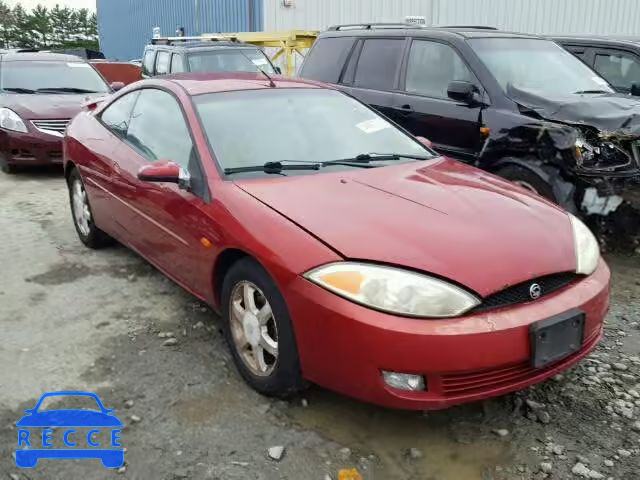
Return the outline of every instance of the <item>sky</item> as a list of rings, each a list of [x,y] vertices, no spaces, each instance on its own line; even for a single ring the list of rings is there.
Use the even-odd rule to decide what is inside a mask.
[[[96,0],[4,0],[8,5],[12,6],[20,2],[25,9],[30,10],[38,4],[41,4],[47,7],[52,7],[58,4],[62,7],[67,6],[73,8],[87,8],[92,11],[96,11]]]

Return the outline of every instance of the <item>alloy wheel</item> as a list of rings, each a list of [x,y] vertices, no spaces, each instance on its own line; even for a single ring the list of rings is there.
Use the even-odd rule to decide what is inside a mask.
[[[254,284],[248,281],[240,281],[234,286],[230,298],[229,312],[231,332],[235,348],[243,362],[255,376],[269,376],[276,366],[278,358],[278,333],[275,319],[271,306],[261,290]]]
[[[75,222],[80,232],[84,236],[88,236],[90,233],[90,228],[91,214],[87,198],[87,195],[84,186],[79,178],[77,178],[73,181],[72,190],[72,205]]]

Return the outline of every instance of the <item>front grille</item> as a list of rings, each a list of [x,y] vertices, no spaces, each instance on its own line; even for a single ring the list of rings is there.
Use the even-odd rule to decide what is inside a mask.
[[[70,120],[68,119],[60,119],[56,120],[36,120],[32,121],[33,125],[39,130],[48,133],[55,132],[60,135],[63,135],[68,124]]]
[[[452,396],[484,392],[511,385],[524,381],[544,373],[562,364],[570,362],[579,354],[593,345],[598,337],[599,330],[594,330],[583,342],[581,350],[551,365],[537,369],[533,367],[529,361],[498,367],[461,373],[450,373],[441,375],[441,385],[443,393],[448,396]]]
[[[507,288],[484,298],[479,306],[472,310],[474,312],[484,311],[536,300],[531,297],[530,291],[532,284],[538,284],[540,288],[540,294],[539,299],[570,284],[580,276],[574,273],[559,273],[533,279]]]

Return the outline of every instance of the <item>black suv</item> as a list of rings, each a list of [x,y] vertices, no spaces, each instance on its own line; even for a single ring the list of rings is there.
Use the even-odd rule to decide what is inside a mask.
[[[579,58],[606,79],[617,92],[640,96],[640,37],[609,37],[587,36],[564,36],[552,38],[559,44]]]
[[[262,50],[256,46],[237,41],[212,39],[208,40],[173,39],[153,39],[151,44],[146,46],[142,60],[142,74],[144,78],[172,73],[193,72],[248,71],[256,71],[260,69],[269,74],[280,73],[280,69],[274,66]]]
[[[640,203],[637,195],[640,170],[640,102],[632,97],[616,94],[608,83],[583,63],[552,41],[541,37],[474,27],[435,28],[387,24],[338,25],[321,34],[302,65],[300,76],[330,83],[377,109],[413,134],[429,138],[440,152],[498,174],[555,201],[570,211],[606,215],[617,209],[626,200]]]

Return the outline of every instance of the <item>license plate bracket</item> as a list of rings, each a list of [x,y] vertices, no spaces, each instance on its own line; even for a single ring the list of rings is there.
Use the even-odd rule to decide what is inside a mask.
[[[529,331],[531,351],[531,363],[534,368],[542,368],[558,361],[580,350],[584,340],[585,313],[577,309],[573,309],[563,313],[537,322],[531,325]]]

